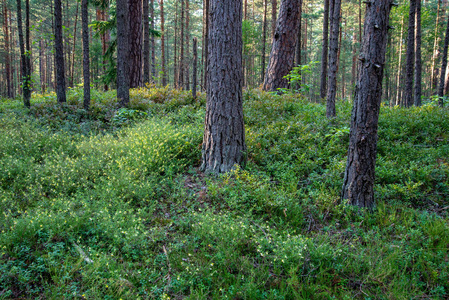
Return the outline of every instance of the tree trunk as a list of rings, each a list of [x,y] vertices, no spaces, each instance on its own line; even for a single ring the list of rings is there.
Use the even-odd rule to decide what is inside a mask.
[[[107,66],[108,61],[105,59],[105,54],[108,48],[109,38],[109,30],[100,35],[102,47],[102,51],[103,59],[102,64],[103,74],[107,73],[106,72]],[[107,21],[108,19],[108,8],[107,6],[105,7],[97,8],[96,11],[96,20],[99,21]],[[104,84],[104,89],[106,92],[109,88],[107,84]]]
[[[149,83],[150,81],[150,33],[149,28],[150,30],[149,19],[149,1],[147,0],[143,0],[143,83]]]
[[[210,12],[209,57],[207,72],[210,83],[207,87],[207,96],[205,126],[202,150],[202,170],[208,173],[221,173],[229,171],[237,165],[242,165],[245,161],[246,149],[242,102],[242,0],[211,0]]]
[[[415,21],[416,25],[415,32],[415,85],[414,106],[421,106],[422,84],[422,72],[421,49],[421,0],[416,0],[416,17]]]
[[[323,36],[322,49],[321,64],[320,97],[322,99],[326,98],[327,87],[328,65],[328,45],[329,37],[328,39],[329,17],[329,1],[333,0],[325,0],[324,3],[323,27]]]
[[[338,55],[338,50],[339,48],[338,43],[339,33],[340,25],[339,27],[341,4],[341,0],[329,0],[332,1],[332,15],[330,15],[331,26],[332,32],[331,30],[329,53],[328,84],[327,96],[326,107],[326,114],[327,118],[332,118],[336,116],[335,101],[336,97],[337,83]]]
[[[415,49],[414,41],[415,31],[415,21],[416,5],[416,1],[420,0],[410,0],[409,20],[408,31],[407,46],[406,69],[406,83],[405,88],[403,92],[403,105],[406,107],[410,107],[413,103],[413,85],[414,73],[415,53],[414,49]]]
[[[44,48],[45,43],[44,40],[40,40],[39,43],[39,63],[40,77],[41,93],[44,94],[46,90],[46,63],[45,46]]]
[[[193,46],[192,44],[193,50],[193,65],[192,84],[192,96],[195,100],[196,99],[197,89],[196,91],[197,83],[197,60],[198,62],[197,55],[197,39],[195,36],[193,39]]]
[[[30,87],[28,71],[28,66],[27,57],[28,53],[25,53],[25,49],[23,33],[22,17],[21,4],[21,0],[17,0],[17,15],[19,43],[20,50],[21,56],[21,67],[23,98],[24,103],[25,107],[30,107],[30,94],[29,89]]]
[[[302,27],[301,29],[302,21],[302,8],[303,0],[300,0],[299,7],[299,11],[298,30],[298,34],[296,46],[296,66],[300,66],[302,64],[301,61],[301,45],[302,37],[301,39]],[[298,82],[297,83],[296,88],[299,92],[301,86],[301,74],[300,70],[298,76],[299,74],[300,78]]]
[[[301,0],[282,0],[280,8],[279,17],[277,21],[276,30],[274,36],[267,72],[265,78],[263,88],[266,91],[276,91],[280,88],[288,88],[288,81],[284,78],[293,68],[295,49],[298,36],[299,6]]]
[[[356,30],[354,26],[354,33],[352,36],[352,59],[351,78],[351,92],[354,96],[356,78],[357,58],[357,40],[355,32]]]
[[[82,28],[83,50],[83,65],[84,87],[84,98],[83,105],[85,110],[88,111],[90,104],[90,74],[89,65],[90,61],[89,56],[89,33],[88,22],[89,24],[88,15],[88,0],[82,0],[82,13],[81,11],[82,17]]]
[[[160,7],[161,27],[161,55],[162,75],[162,85],[165,87],[167,84],[167,78],[165,62],[165,45],[164,20],[164,9],[163,0],[160,0]]]
[[[440,14],[440,8],[441,0],[437,0],[438,3],[436,20],[435,22],[434,39],[434,43],[431,61],[431,76],[430,83],[431,89],[431,93],[432,95],[434,91],[436,86],[436,82],[435,79],[437,76],[436,67],[435,69],[436,61],[437,57],[438,57],[439,34]]]
[[[272,41],[274,38],[276,29],[277,15],[277,0],[271,0],[272,5],[271,20],[271,35]]]
[[[129,67],[128,69],[129,61],[128,57],[129,53],[128,48],[129,38],[128,34],[129,34],[129,9],[127,0],[117,0],[116,7],[117,29],[117,97],[118,103],[120,107],[124,107],[128,106],[129,102],[129,89],[130,85],[129,76]]]
[[[185,48],[184,69],[184,73],[185,77],[184,80],[185,86],[185,90],[189,90],[190,84],[190,49],[189,50],[190,43],[189,45],[190,39],[190,13],[189,0],[185,0],[185,21],[186,19],[185,26]]]
[[[151,73],[152,79],[151,77],[151,82],[155,83],[156,73],[155,53],[155,39],[153,33],[151,36]],[[154,21],[154,0],[150,0],[150,6],[151,26],[151,30],[153,31],[155,30]]]
[[[445,80],[445,76],[447,65],[447,59],[449,44],[449,15],[447,23],[444,43],[444,47],[442,60],[442,64],[441,71],[439,88],[438,91],[439,103],[442,108],[444,104],[443,102],[444,90]]]
[[[207,74],[208,58],[209,50],[208,52],[209,38],[209,28],[210,16],[209,12],[210,10],[209,6],[210,4],[210,0],[204,0],[204,13],[203,11],[204,17],[203,15],[205,25],[203,29],[203,61],[203,86],[203,90],[207,90],[208,77]]]
[[[66,103],[65,77],[64,58],[63,48],[62,25],[62,7],[61,0],[55,0],[55,35],[55,61],[56,65],[57,99],[59,103]]]
[[[261,64],[261,81],[263,82],[265,75],[265,69],[266,49],[266,43],[267,23],[267,1],[269,0],[264,0],[263,4],[264,6],[263,25],[262,47]]]
[[[142,0],[128,0],[129,10],[129,68],[130,66],[129,75],[129,84],[130,88],[134,88],[139,87],[143,85],[142,68]]]
[[[375,166],[377,150],[377,139],[378,121],[382,88],[382,81],[387,39],[388,23],[391,6],[391,0],[372,0],[367,6],[365,18],[364,32],[361,49],[361,56],[363,63],[359,65],[359,76],[357,84],[356,95],[352,113],[348,156],[342,192],[342,199],[347,199],[350,204],[362,207],[374,207],[374,192]]]
[[[74,78],[75,60],[75,54],[77,31],[78,12],[79,8],[78,3],[76,6],[75,21],[74,25],[73,42],[72,58],[71,61],[72,65],[71,70],[69,87],[73,87],[74,83]]]
[[[6,0],[4,0],[3,5],[3,28],[5,43],[5,61],[6,83],[7,87],[6,88],[7,92],[6,94],[8,98],[13,98],[12,84],[11,71],[10,45],[9,38],[8,10]]]
[[[397,88],[396,101],[395,105],[400,105],[400,99],[402,99],[401,94],[401,90],[402,90],[400,86],[401,82],[401,78],[402,58],[403,35],[404,21],[404,17],[402,17],[401,22],[401,28],[399,52],[399,61],[397,73],[397,77],[396,84]]]
[[[180,25],[180,53],[179,64],[178,83],[178,88],[183,88],[184,82],[183,83],[184,77],[184,28],[185,4],[184,0],[181,0],[181,19],[179,23]]]

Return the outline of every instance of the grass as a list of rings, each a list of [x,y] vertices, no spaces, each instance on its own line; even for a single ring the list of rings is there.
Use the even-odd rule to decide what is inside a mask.
[[[255,90],[245,92],[244,106],[248,155],[247,167],[219,176],[206,176],[197,170],[200,163],[205,95],[194,100],[188,92],[152,87],[132,91],[130,109],[116,110],[114,92],[93,92],[92,111],[88,114],[82,108],[82,91],[76,88],[69,92],[67,105],[56,105],[55,95],[34,95],[30,111],[23,109],[20,101],[0,100],[0,295],[0,299],[361,299],[444,299],[449,297],[449,112],[431,105],[409,109],[381,107],[375,193],[377,201],[373,212],[359,210],[340,202],[339,196],[346,159],[351,105],[345,102],[338,105],[337,119],[330,121],[325,118],[325,107],[291,95],[275,96]]]

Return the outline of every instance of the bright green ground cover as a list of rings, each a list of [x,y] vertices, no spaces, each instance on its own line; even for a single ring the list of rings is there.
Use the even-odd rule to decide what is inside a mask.
[[[381,112],[376,187],[377,205],[373,212],[362,212],[338,202],[347,151],[350,104],[340,102],[336,119],[330,122],[326,119],[324,106],[290,96],[274,96],[255,91],[245,93],[244,103],[249,162],[245,169],[216,177],[198,173],[204,112],[204,95],[196,102],[187,93],[165,89],[143,89],[132,91],[131,109],[114,113],[115,94],[94,92],[92,113],[89,117],[81,108],[82,91],[70,91],[68,105],[59,108],[53,95],[35,97],[31,110],[26,112],[19,101],[1,100],[0,106],[0,299],[305,299],[443,299],[449,296],[449,112],[431,105],[409,109],[383,107]]]

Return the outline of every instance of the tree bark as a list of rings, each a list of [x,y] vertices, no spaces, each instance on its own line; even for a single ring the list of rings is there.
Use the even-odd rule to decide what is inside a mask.
[[[192,96],[195,100],[196,99],[197,89],[196,91],[197,83],[197,63],[198,59],[197,58],[197,39],[195,36],[193,39],[193,46],[192,44],[193,52],[193,65],[192,84]]]
[[[149,8],[149,1],[147,0],[143,0],[143,55],[143,83],[149,83],[150,81],[150,39]]]
[[[189,0],[185,0],[185,48],[184,69],[184,74],[185,76],[184,80],[185,86],[185,90],[189,90],[190,84],[190,49],[189,51],[190,43],[189,45],[190,37],[190,13]]]
[[[348,156],[342,192],[342,199],[347,200],[350,204],[362,207],[374,207],[374,192],[375,166],[377,150],[378,128],[378,121],[382,88],[382,81],[385,58],[389,17],[391,6],[391,0],[372,0],[367,6],[364,27],[364,32],[361,49],[361,56],[363,63],[359,64],[359,76],[357,84],[356,95],[352,113]]]
[[[74,83],[74,78],[75,60],[75,51],[76,45],[77,29],[78,13],[79,7],[77,3],[76,5],[75,21],[74,26],[73,41],[72,56],[71,63],[72,65],[70,69],[71,70],[70,77],[69,86],[72,87],[73,87]]]
[[[400,99],[402,99],[401,94],[401,90],[402,90],[400,86],[401,82],[401,78],[402,60],[402,55],[403,37],[404,17],[402,17],[401,22],[401,28],[399,52],[399,63],[397,73],[397,77],[396,84],[397,88],[396,101],[395,105],[400,105]]]
[[[55,0],[55,10],[54,8],[55,16],[55,29],[54,27],[55,35],[55,55],[56,71],[56,75],[57,101],[60,103],[66,103],[65,77],[64,58],[63,48],[62,25],[62,5],[61,0]]]
[[[261,67],[261,81],[263,82],[265,75],[265,70],[266,50],[266,45],[267,25],[267,1],[269,0],[264,0],[263,4],[264,6],[263,23],[263,27],[262,46]]]
[[[204,14],[203,18],[204,18],[203,37],[203,69],[202,67],[203,73],[203,77],[202,75],[203,81],[203,90],[207,90],[208,76],[207,77],[208,56],[209,50],[208,52],[208,48],[209,42],[208,44],[209,36],[209,27],[210,17],[209,13],[210,9],[209,7],[210,3],[210,0],[204,0],[204,10],[203,14]]]
[[[272,5],[271,18],[271,35],[272,41],[274,38],[276,29],[277,17],[277,0],[271,0]]]
[[[185,8],[185,4],[184,0],[181,0],[181,19],[179,23],[180,25],[180,52],[179,65],[178,84],[178,88],[183,88],[184,84],[184,55],[184,28]]]
[[[329,1],[333,0],[325,0],[324,3],[323,26],[323,34],[322,49],[321,64],[320,97],[322,99],[326,98],[327,87],[328,65],[328,48],[329,50],[328,44],[329,40],[328,36],[329,22]]]
[[[341,0],[329,0],[332,1],[332,15],[330,16],[331,24],[331,30],[332,28],[330,39],[329,57],[328,78],[328,85],[326,107],[326,114],[327,118],[334,118],[336,115],[335,103],[337,86],[337,80],[338,58],[338,51],[339,47],[338,44],[339,32],[340,26],[339,26],[341,6]]]
[[[142,68],[142,0],[128,0],[129,10],[129,68],[130,66],[129,75],[129,82],[130,88],[134,88],[139,87],[143,85]]]
[[[408,31],[407,45],[406,68],[406,81],[405,88],[403,92],[403,105],[406,107],[410,107],[413,103],[413,81],[414,77],[415,49],[414,39],[415,31],[415,21],[416,5],[416,1],[420,0],[410,0],[409,18]]]
[[[155,39],[153,33],[151,36],[151,73],[152,79],[151,77],[151,82],[155,82],[156,75],[156,71],[155,52]],[[151,30],[153,31],[155,30],[154,21],[154,0],[150,0],[150,6],[151,26]]]
[[[436,67],[435,69],[436,61],[439,55],[438,52],[439,46],[438,48],[439,42],[439,32],[440,16],[440,12],[441,0],[437,0],[438,4],[437,9],[437,14],[435,23],[434,38],[434,43],[431,61],[431,77],[430,82],[431,90],[431,94],[433,94],[436,86],[436,82],[435,80],[437,76]]]
[[[85,110],[88,111],[90,104],[90,74],[89,65],[90,61],[89,56],[89,33],[88,22],[89,24],[88,15],[88,0],[82,0],[82,13],[81,11],[82,17],[82,28],[83,50],[83,62],[84,90],[84,94],[83,105]]]
[[[444,104],[443,101],[444,92],[445,78],[445,77],[447,65],[447,59],[449,44],[449,15],[447,23],[444,43],[444,47],[442,61],[441,73],[440,78],[440,82],[438,91],[439,103],[442,108]]]
[[[165,87],[167,84],[167,78],[165,62],[165,45],[164,20],[164,9],[163,0],[160,0],[160,8],[161,28],[161,55],[162,75],[162,85]]]
[[[210,83],[207,87],[207,96],[205,126],[202,150],[202,170],[208,173],[221,173],[229,171],[237,165],[244,164],[246,149],[243,116],[242,95],[242,0],[211,0],[210,5],[209,60],[207,71]]]
[[[128,0],[117,0],[116,8],[117,28],[117,97],[118,103],[120,107],[124,107],[128,106],[129,102],[129,89],[130,85],[129,78],[129,61],[128,57],[129,53],[128,46],[129,21]]]
[[[301,44],[302,38],[301,39],[302,27],[301,29],[302,22],[302,8],[303,0],[300,0],[299,7],[299,13],[298,28],[296,48],[296,66],[298,66],[302,64],[301,61]],[[296,89],[299,90],[300,90],[301,85],[301,73],[300,70],[298,76],[299,74],[300,78],[298,82],[297,81]]]
[[[415,32],[415,85],[414,106],[421,106],[422,84],[422,71],[421,48],[421,0],[416,0],[416,12],[415,21],[416,25]]]
[[[275,32],[268,66],[264,82],[263,89],[266,91],[276,91],[280,88],[288,88],[288,81],[284,78],[293,68],[295,49],[298,36],[299,6],[301,0],[283,0],[281,4]]]
[[[12,82],[11,73],[12,75],[11,68],[10,46],[9,37],[8,11],[7,4],[6,0],[4,0],[3,5],[3,28],[5,43],[5,61],[6,83],[7,87],[6,88],[7,92],[6,94],[8,98],[13,98]]]

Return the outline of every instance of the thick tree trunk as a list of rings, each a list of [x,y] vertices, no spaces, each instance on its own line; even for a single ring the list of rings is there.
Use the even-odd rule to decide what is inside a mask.
[[[354,33],[352,36],[352,59],[351,78],[351,92],[354,96],[356,78],[357,58],[357,40],[355,32],[356,30],[354,26]]]
[[[405,87],[403,93],[403,105],[406,107],[410,107],[413,103],[413,81],[414,77],[415,49],[415,21],[416,5],[416,1],[420,0],[410,0],[409,20],[408,29],[407,47],[406,68],[406,82]]]
[[[440,82],[438,92],[439,102],[440,106],[444,106],[443,99],[444,93],[445,77],[447,65],[447,59],[449,44],[449,15],[447,23],[444,43],[444,47],[442,61],[441,73],[440,78]]]
[[[198,63],[197,54],[197,39],[195,36],[193,39],[193,47],[192,45],[193,51],[193,65],[192,84],[192,96],[195,100],[196,99],[197,89],[196,91],[197,85],[197,61]]]
[[[162,75],[162,85],[165,87],[167,84],[167,78],[165,60],[165,42],[164,23],[164,9],[163,0],[160,0],[160,8],[161,28],[161,55]]]
[[[244,163],[246,151],[242,101],[242,0],[211,0],[210,9],[209,58],[207,72],[210,83],[207,87],[207,96],[205,126],[202,151],[202,164],[201,169],[206,172],[217,173],[227,172],[233,168]]]
[[[150,35],[149,28],[150,30],[149,19],[149,1],[147,0],[143,0],[143,16],[142,20],[143,24],[143,83],[149,83],[150,81]]]
[[[120,107],[124,107],[128,106],[129,102],[129,89],[130,85],[129,80],[129,61],[128,57],[129,53],[128,47],[129,39],[129,19],[128,0],[117,0],[116,8],[117,28],[117,97],[118,103]]]
[[[328,84],[327,96],[326,107],[326,115],[328,118],[332,118],[336,116],[336,111],[335,107],[337,84],[338,55],[338,51],[339,47],[338,44],[339,32],[340,26],[339,26],[341,6],[341,0],[329,0],[332,1],[332,15],[330,16],[332,32],[331,30],[329,53]]]
[[[263,88],[266,91],[276,91],[280,88],[288,88],[288,81],[284,78],[293,68],[295,49],[298,36],[299,6],[301,0],[282,0],[280,8],[279,17],[277,21],[276,30],[274,35],[273,42],[266,75],[265,78]]]
[[[347,200],[350,204],[362,207],[374,207],[374,192],[375,166],[377,150],[377,139],[378,121],[382,88],[382,81],[387,40],[388,23],[391,6],[391,0],[372,0],[367,6],[361,52],[361,57],[363,61],[359,66],[359,76],[357,84],[356,96],[352,113],[348,156],[342,192],[342,199]]]
[[[88,111],[90,104],[90,73],[89,66],[90,62],[89,55],[89,33],[88,22],[89,24],[88,15],[88,0],[82,0],[82,13],[81,11],[82,17],[82,28],[83,50],[83,65],[84,87],[84,98],[83,105],[85,110]]]
[[[272,7],[271,16],[271,35],[272,41],[274,38],[276,29],[277,17],[277,0],[271,0]]]
[[[129,80],[130,88],[134,88],[139,87],[143,85],[142,68],[142,4],[142,0],[128,0],[129,10],[129,68],[130,66],[129,75]]]
[[[63,48],[62,25],[62,7],[61,0],[54,0],[55,6],[55,53],[56,73],[56,77],[57,99],[59,103],[66,103],[65,77],[64,58]]]
[[[321,60],[320,94],[320,98],[323,99],[326,97],[327,89],[328,65],[328,48],[329,50],[328,44],[329,40],[328,36],[329,22],[329,1],[333,0],[325,0],[324,3],[323,27],[322,53]]]
[[[208,60],[208,56],[209,50],[208,52],[209,38],[209,33],[210,13],[209,15],[210,10],[209,5],[210,7],[210,0],[204,0],[204,17],[203,15],[205,25],[203,29],[203,35],[204,33],[203,40],[203,72],[203,90],[207,90],[208,79],[207,72]]]
[[[415,85],[414,106],[421,106],[422,84],[422,72],[421,49],[421,0],[416,0],[416,17],[415,21],[416,25],[415,32]]]

